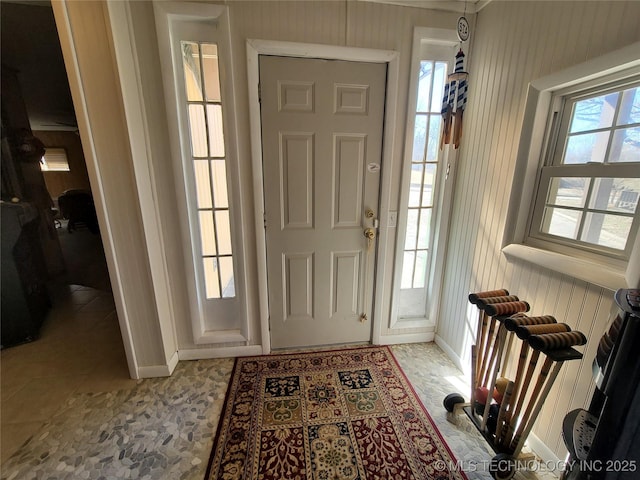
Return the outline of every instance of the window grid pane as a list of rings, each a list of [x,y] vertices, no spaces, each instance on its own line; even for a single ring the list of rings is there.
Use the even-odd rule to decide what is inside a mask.
[[[201,249],[200,253],[204,276],[204,289],[208,299],[228,298],[235,297],[235,290],[230,211],[226,173],[223,115],[221,96],[217,45],[208,43],[182,42],[186,103],[188,114],[194,175],[194,181]]]
[[[222,116],[222,106],[218,104],[207,104],[207,113],[209,137],[210,157],[221,158],[225,156]]]
[[[216,44],[202,44],[202,61],[206,93],[207,100],[211,102],[221,102],[221,98],[219,78],[218,51]]]
[[[631,88],[623,89],[578,100],[574,102],[570,114],[570,125],[569,130],[566,134],[566,142],[562,162],[564,164],[612,163],[631,162],[637,162],[640,153],[640,89],[637,84]]]
[[[213,208],[210,180],[209,161],[207,160],[194,160],[194,167],[197,201],[198,208],[203,209]]]
[[[186,95],[188,101],[201,101],[202,99],[201,71],[200,58],[200,48],[198,44],[193,42],[182,42],[183,62],[184,75]]]
[[[624,91],[620,112],[617,119],[617,125],[628,125],[640,123],[640,87],[635,87]]]
[[[420,61],[420,67],[418,85],[418,94],[416,110],[418,112],[427,112],[431,102],[429,101],[432,96],[430,95],[433,82],[433,74],[434,66],[433,62],[427,61]]]
[[[551,177],[547,197],[541,228],[541,232],[587,244],[624,251],[632,228],[634,215],[637,211],[638,201],[640,194],[640,179],[622,178]]]

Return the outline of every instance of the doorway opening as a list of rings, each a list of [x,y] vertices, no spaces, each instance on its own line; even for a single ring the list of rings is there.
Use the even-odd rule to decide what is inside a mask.
[[[96,392],[136,385],[130,378],[103,248],[92,202],[91,191],[53,11],[50,2],[2,3],[2,291],[2,388],[3,393],[2,440],[2,460],[7,458],[76,392]],[[12,408],[21,414],[11,415]],[[46,395],[34,394],[46,390]]]

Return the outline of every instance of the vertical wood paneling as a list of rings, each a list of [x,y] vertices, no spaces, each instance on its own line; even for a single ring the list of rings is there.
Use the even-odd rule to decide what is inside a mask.
[[[589,336],[584,361],[565,364],[533,431],[559,457],[563,459],[565,452],[560,435],[561,420],[569,409],[584,405],[592,388],[591,365],[597,344],[605,328],[612,302],[612,292],[520,261],[509,263],[500,252],[528,83],[537,78],[617,49],[640,39],[637,21],[640,16],[640,5],[636,2],[508,2],[494,1],[479,13],[473,35],[474,44],[467,67],[470,73],[469,103],[465,116],[465,130],[459,159],[458,174],[438,334],[461,358],[464,364],[469,362],[468,343],[474,334],[476,319],[465,298],[469,292],[504,287],[531,303],[531,314],[551,314]]]

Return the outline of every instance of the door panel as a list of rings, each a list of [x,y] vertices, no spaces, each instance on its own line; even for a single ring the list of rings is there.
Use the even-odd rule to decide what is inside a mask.
[[[283,254],[284,263],[283,268],[284,275],[283,304],[282,310],[284,314],[283,321],[293,320],[297,318],[309,320],[313,319],[313,254],[292,254]]]
[[[366,135],[347,135],[342,134],[334,136],[334,141],[333,190],[335,194],[333,205],[333,228],[350,227],[360,227],[363,209],[362,204],[362,192],[364,169],[364,162],[366,139]]]
[[[370,341],[371,321],[360,321],[363,314],[370,320],[373,299],[374,247],[364,236],[364,229],[373,227],[373,219],[365,216],[367,209],[377,213],[385,94],[386,64],[260,56],[260,76],[263,162],[271,340],[273,348]]]
[[[314,169],[313,134],[309,133],[288,132],[280,134],[280,159],[282,211],[282,217],[281,224],[283,229],[313,228],[313,195]]]

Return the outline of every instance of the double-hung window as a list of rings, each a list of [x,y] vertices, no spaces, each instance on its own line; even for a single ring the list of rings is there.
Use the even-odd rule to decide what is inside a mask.
[[[610,289],[637,287],[640,281],[640,102],[640,42],[533,81],[529,86],[502,250],[507,257],[525,261]]]
[[[615,82],[580,91],[558,92],[552,102],[553,108],[551,117],[555,124],[551,132],[546,164],[541,168],[539,184],[529,232],[532,244],[541,243],[550,249],[565,252],[574,251],[574,255],[583,256],[597,255],[613,260],[628,260],[640,221],[638,202],[640,195],[640,77],[633,77],[620,82]]]

